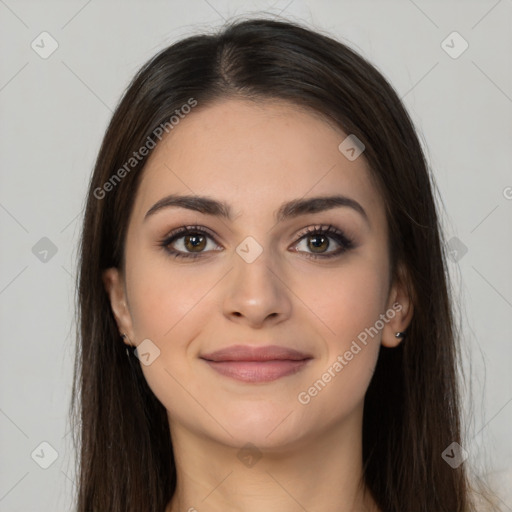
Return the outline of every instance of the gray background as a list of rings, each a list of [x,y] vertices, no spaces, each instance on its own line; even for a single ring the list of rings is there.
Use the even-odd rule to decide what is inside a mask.
[[[444,205],[443,224],[453,256],[449,263],[461,321],[464,325],[464,365],[470,372],[473,394],[465,396],[469,417],[464,447],[478,470],[500,483],[512,483],[512,444],[509,437],[512,423],[511,331],[512,303],[512,149],[512,0],[450,1],[308,1],[298,0],[237,2],[225,0],[157,1],[47,1],[0,0],[0,37],[2,53],[0,64],[1,154],[0,223],[2,246],[0,265],[0,325],[1,339],[0,378],[0,511],[69,511],[74,483],[74,460],[67,416],[71,386],[74,339],[73,301],[76,248],[86,187],[107,122],[125,86],[140,66],[160,49],[183,36],[222,24],[223,19],[253,12],[278,14],[330,32],[366,56],[391,82],[404,101],[416,125],[434,171]],[[503,510],[512,510],[512,498],[502,491]],[[40,56],[52,49],[47,31],[59,46],[47,59]],[[51,462],[52,448],[40,443],[47,442],[59,455],[47,469],[40,467]]]

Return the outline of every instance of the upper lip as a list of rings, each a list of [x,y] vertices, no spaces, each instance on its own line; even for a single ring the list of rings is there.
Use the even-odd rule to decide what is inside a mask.
[[[302,360],[311,358],[311,355],[297,350],[280,346],[274,345],[263,346],[257,347],[245,345],[232,345],[232,346],[199,356],[203,359],[216,362],[225,361],[246,361],[250,362],[257,361],[288,360]]]

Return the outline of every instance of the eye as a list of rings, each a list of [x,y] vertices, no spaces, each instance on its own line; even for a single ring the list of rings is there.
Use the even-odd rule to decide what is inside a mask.
[[[166,252],[176,258],[194,259],[216,250],[220,247],[216,242],[214,237],[204,228],[200,226],[182,226],[172,232],[158,243]],[[305,245],[305,249],[313,252],[307,252],[303,250],[294,250],[303,254],[306,258],[325,259],[338,256],[352,248],[355,244],[342,231],[328,224],[328,226],[316,226],[308,227],[301,235],[295,246]],[[213,249],[207,250],[209,241],[213,242]],[[335,250],[328,251],[334,244]]]
[[[305,245],[305,248],[313,252],[306,252],[305,257],[314,259],[319,258],[325,259],[338,256],[353,247],[353,241],[350,239],[340,230],[331,225],[326,226],[314,226],[307,228],[300,238],[299,243]],[[339,247],[337,250],[326,252],[333,244],[329,240],[334,240],[334,245]]]
[[[208,240],[215,241],[212,235],[206,230],[199,226],[183,226],[171,232],[160,244],[166,252],[177,258],[196,258],[201,256],[206,252],[211,252],[203,250],[208,246]],[[177,248],[170,247],[175,244]]]

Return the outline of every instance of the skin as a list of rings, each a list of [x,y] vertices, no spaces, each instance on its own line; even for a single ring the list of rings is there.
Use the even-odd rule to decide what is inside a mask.
[[[243,99],[227,99],[191,113],[154,149],[146,165],[129,222],[125,250],[126,264],[124,272],[112,267],[104,272],[104,282],[120,332],[128,334],[125,343],[136,345],[149,338],[161,352],[149,366],[140,364],[150,388],[167,409],[178,475],[177,491],[165,511],[310,511],[378,511],[369,493],[359,483],[362,476],[362,404],[377,360],[380,344],[391,348],[401,342],[393,334],[406,330],[412,316],[413,308],[403,282],[390,283],[390,262],[388,256],[388,228],[382,199],[371,181],[364,154],[350,162],[337,148],[347,135],[318,116],[287,103],[266,100],[257,104]],[[237,343],[259,346],[276,344],[309,352],[314,358],[300,372],[266,383],[244,383],[216,373],[198,356]],[[398,301],[402,308],[306,406],[297,400],[298,393],[308,390],[360,334]],[[369,223],[353,208],[340,207],[275,223],[274,212],[287,200],[340,193],[360,202],[367,214]],[[228,202],[234,213],[233,221],[181,208],[165,208],[144,220],[145,213],[160,199],[170,194],[205,195]],[[158,244],[172,230],[190,224],[210,229],[213,235],[197,259],[174,259]],[[305,227],[332,224],[355,241],[355,247],[329,260],[309,259],[304,254],[315,254],[311,236],[300,239]],[[238,255],[236,247],[250,235],[264,250],[251,264]],[[251,466],[236,455],[248,442],[253,444],[245,450],[259,460]],[[174,248],[189,253],[194,250],[184,237],[173,242]],[[327,253],[338,249],[337,241],[331,239],[320,248]]]

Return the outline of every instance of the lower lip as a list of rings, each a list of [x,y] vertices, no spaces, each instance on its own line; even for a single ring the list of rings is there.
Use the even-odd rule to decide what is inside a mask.
[[[213,361],[205,360],[214,370],[223,375],[245,382],[269,382],[300,371],[311,359],[303,360],[283,360],[261,361]]]

